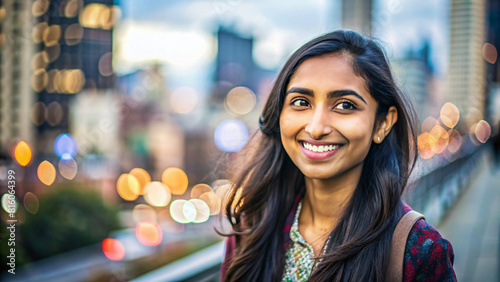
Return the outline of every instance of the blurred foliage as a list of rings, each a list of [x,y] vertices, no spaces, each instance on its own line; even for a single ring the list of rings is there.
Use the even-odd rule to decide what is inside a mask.
[[[99,243],[108,236],[111,231],[119,228],[118,211],[116,207],[105,204],[101,196],[94,190],[87,187],[79,186],[71,186],[73,187],[60,188],[40,198],[40,206],[38,211],[35,215],[27,214],[25,223],[19,226],[22,240],[22,245],[32,261],[34,261],[58,254],[74,250],[81,247],[93,244]]]

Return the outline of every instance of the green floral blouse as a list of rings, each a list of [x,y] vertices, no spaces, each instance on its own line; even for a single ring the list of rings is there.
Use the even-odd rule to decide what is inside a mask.
[[[287,249],[286,256],[286,263],[284,275],[282,281],[303,281],[307,280],[312,270],[314,263],[313,256],[314,258],[314,252],[312,246],[308,244],[299,232],[298,227],[298,219],[301,211],[302,203],[301,201],[298,205],[292,226],[290,230],[290,239],[291,241]]]

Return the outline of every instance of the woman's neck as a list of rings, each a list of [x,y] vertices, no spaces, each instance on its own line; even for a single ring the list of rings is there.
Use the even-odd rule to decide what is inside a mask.
[[[331,232],[342,215],[346,206],[353,194],[359,181],[361,174],[362,166],[345,173],[341,176],[326,180],[305,178],[306,192],[302,204],[302,210],[300,216],[300,225],[307,226],[317,231]]]

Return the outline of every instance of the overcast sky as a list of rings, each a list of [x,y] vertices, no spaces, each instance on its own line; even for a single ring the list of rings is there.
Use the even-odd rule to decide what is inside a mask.
[[[267,68],[278,68],[292,51],[314,37],[329,31],[341,28],[340,0],[314,0],[310,1],[296,0],[281,1],[273,0],[167,0],[121,0],[122,16],[122,25],[117,28],[118,61],[117,65],[124,70],[140,66],[141,62],[148,60],[148,56],[155,56],[160,61],[164,60],[173,65],[180,62],[173,59],[185,56],[188,63],[177,66],[192,69],[193,65],[205,65],[213,59],[213,34],[220,24],[231,25],[241,33],[255,38],[254,58],[260,66]],[[399,58],[410,48],[420,48],[424,40],[429,40],[432,47],[432,57],[438,76],[445,74],[447,65],[449,32],[448,20],[449,0],[422,0],[418,1],[400,0],[378,0],[374,6],[374,35],[387,43],[385,47],[391,59]],[[163,55],[162,52],[176,55]],[[153,36],[157,39],[149,41]],[[153,45],[159,45],[151,50]]]

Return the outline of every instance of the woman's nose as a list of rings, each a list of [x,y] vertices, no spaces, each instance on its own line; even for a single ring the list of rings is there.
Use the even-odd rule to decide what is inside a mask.
[[[329,122],[327,109],[317,108],[314,111],[308,124],[306,125],[305,130],[313,139],[319,139],[326,135],[330,134],[333,130]]]

